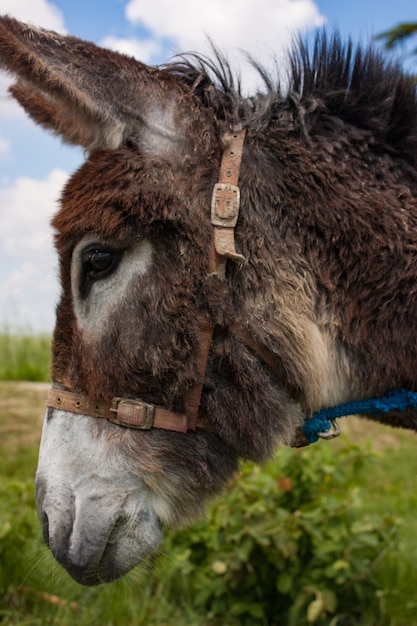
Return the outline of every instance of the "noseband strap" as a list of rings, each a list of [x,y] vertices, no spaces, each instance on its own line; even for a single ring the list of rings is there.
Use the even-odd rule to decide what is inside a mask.
[[[47,398],[47,407],[53,408],[77,414],[106,419],[113,423],[134,429],[147,430],[154,428],[159,428],[170,431],[185,432],[189,429],[188,422],[188,416],[184,414],[171,412],[163,407],[147,403],[139,399],[113,398],[109,403],[94,400],[84,395],[58,389],[50,389]],[[215,430],[208,421],[198,417],[193,427],[211,431]]]

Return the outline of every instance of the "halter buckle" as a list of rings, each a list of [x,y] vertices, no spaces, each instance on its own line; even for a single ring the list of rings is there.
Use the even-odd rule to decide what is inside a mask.
[[[239,213],[240,197],[240,191],[238,186],[227,183],[215,183],[213,193],[211,207],[211,221],[214,226],[234,228],[236,226]]]
[[[110,409],[110,412],[116,415],[109,417],[110,421],[119,425],[136,429],[149,430],[153,427],[155,411],[155,406],[139,400],[118,398],[114,398],[113,405]]]

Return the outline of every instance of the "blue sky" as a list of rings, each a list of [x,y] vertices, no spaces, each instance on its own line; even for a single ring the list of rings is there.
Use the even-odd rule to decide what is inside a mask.
[[[226,52],[241,71],[249,91],[253,79],[236,50],[244,48],[268,65],[272,50],[280,59],[293,34],[299,30],[311,33],[319,26],[337,27],[345,36],[364,41],[402,21],[417,21],[417,0],[348,0],[174,0],[37,0],[0,0],[0,13],[9,13],[19,19],[62,32],[66,32],[133,55],[150,64],[164,62],[178,51],[205,50],[207,34]],[[35,127],[5,94],[10,79],[0,73],[0,323],[49,330],[53,327],[54,305],[57,299],[56,261],[48,222],[56,209],[56,200],[65,181],[82,161],[82,151],[61,145],[60,140]]]

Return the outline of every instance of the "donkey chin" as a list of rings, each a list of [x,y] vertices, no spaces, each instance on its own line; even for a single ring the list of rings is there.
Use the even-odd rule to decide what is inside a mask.
[[[62,564],[77,582],[89,586],[113,581],[126,573],[157,548],[162,536],[162,525],[161,518],[164,514],[164,503],[155,504],[155,498],[140,477],[131,472],[115,446],[110,445],[108,437],[96,437],[94,418],[72,414],[64,411],[49,409],[46,415],[42,436],[36,483],[36,500],[44,538],[57,561]]]

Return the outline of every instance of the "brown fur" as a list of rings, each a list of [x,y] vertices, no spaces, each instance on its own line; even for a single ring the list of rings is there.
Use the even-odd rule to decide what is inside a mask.
[[[133,60],[68,37],[60,48],[58,35],[29,30],[6,18],[0,31],[0,59],[26,82],[13,92],[35,120],[91,150],[87,161],[72,178],[63,193],[61,210],[53,221],[61,267],[62,296],[57,311],[52,374],[59,383],[93,396],[138,396],[181,411],[187,389],[195,382],[195,357],[198,334],[196,312],[203,312],[217,324],[200,411],[216,424],[218,434],[118,433],[120,444],[144,472],[153,490],[162,489],[159,474],[165,471],[164,491],[171,491],[178,520],[192,514],[202,496],[216,492],[236,466],[237,457],[264,459],[279,440],[289,443],[302,416],[332,402],[376,396],[399,386],[417,390],[417,344],[414,326],[417,315],[417,104],[413,82],[371,51],[363,52],[320,35],[311,59],[304,45],[292,57],[292,83],[286,96],[263,71],[267,93],[246,100],[234,86],[226,64],[216,67],[188,57],[162,69],[148,68]],[[79,240],[89,233],[128,246],[146,235],[155,251],[150,272],[137,280],[109,319],[99,320],[99,335],[84,333],[75,320],[70,271],[72,253]],[[206,275],[211,232],[209,206],[223,148],[221,134],[238,121],[247,128],[240,179],[242,202],[235,243],[247,260],[243,266],[228,264],[226,284]],[[237,320],[276,355],[279,377],[228,330],[229,322]],[[390,421],[416,429],[416,416],[411,412]],[[72,76],[68,61],[75,55],[84,71]]]

